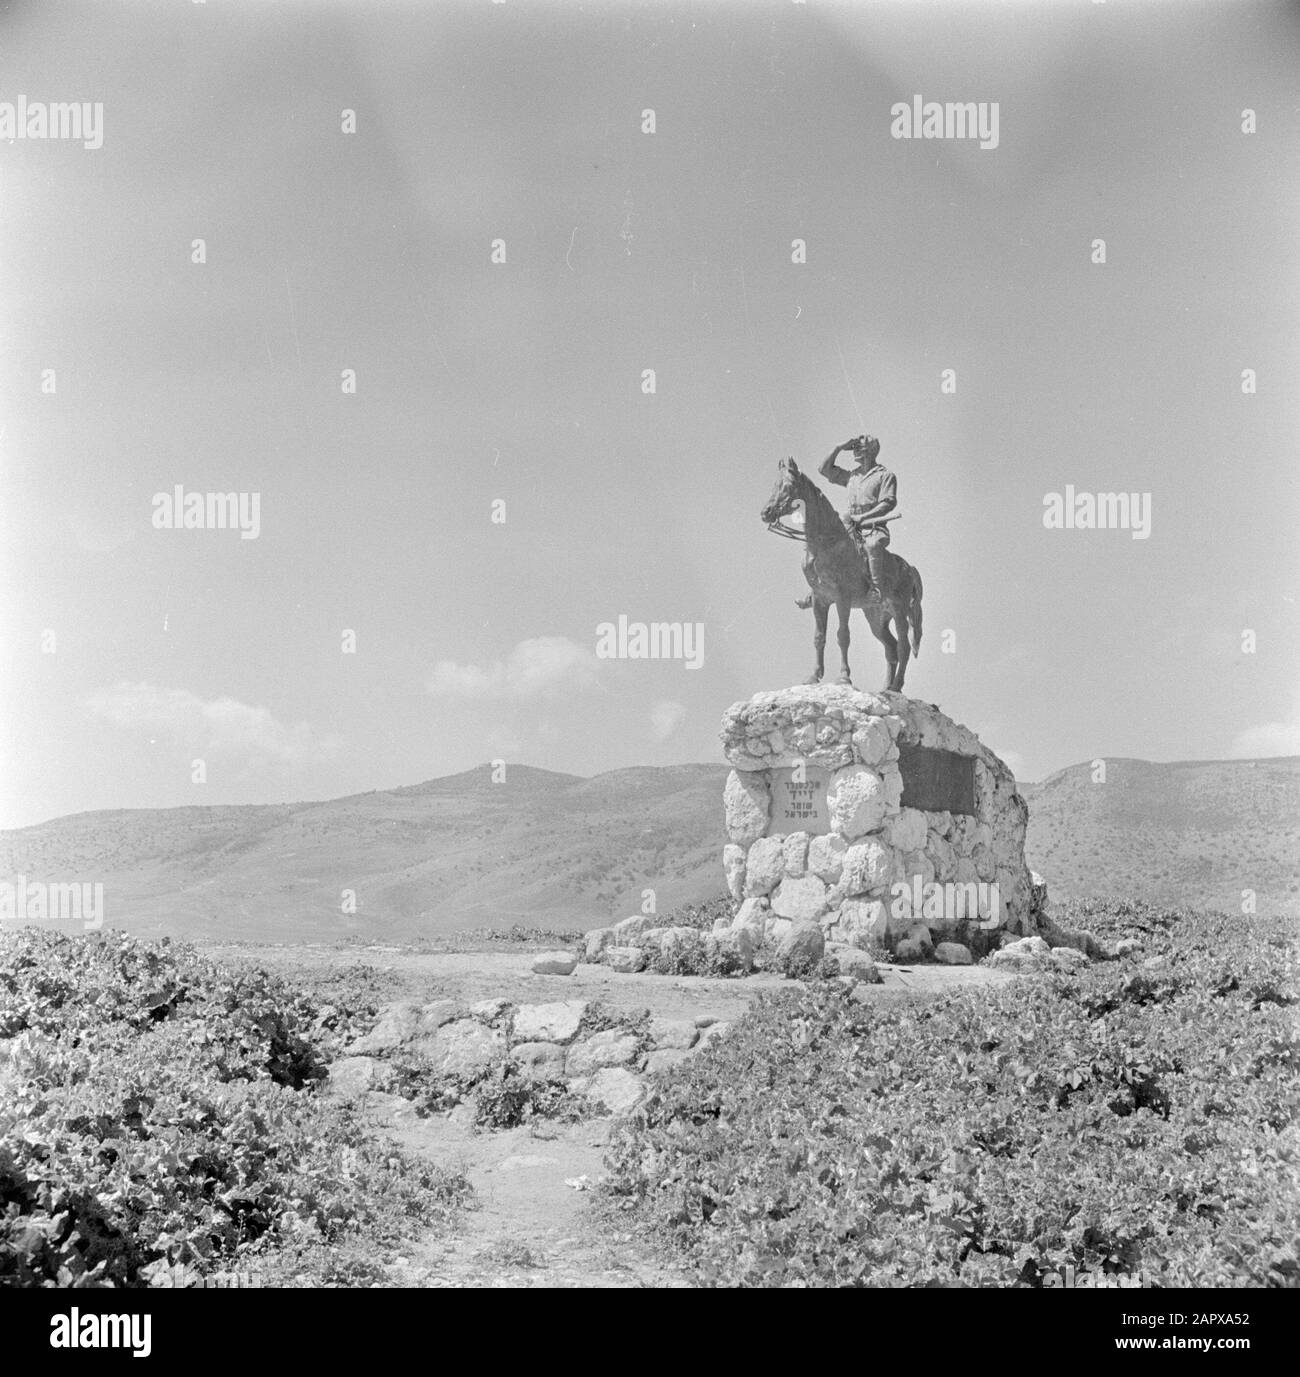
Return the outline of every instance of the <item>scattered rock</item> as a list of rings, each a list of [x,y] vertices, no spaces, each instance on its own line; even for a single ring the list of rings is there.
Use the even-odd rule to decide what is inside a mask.
[[[570,1047],[566,1062],[567,1071],[572,1076],[587,1076],[603,1068],[626,1065],[635,1059],[640,1049],[637,1036],[623,1029],[614,1028],[601,1031]]]
[[[1071,948],[1077,950],[1089,958],[1102,959],[1105,953],[1102,945],[1092,933],[1087,931],[1070,929],[1056,922],[1049,913],[1044,912],[1040,917],[1039,926],[1042,934],[1052,948]]]
[[[421,1040],[417,1045],[423,1051],[438,1074],[469,1079],[481,1075],[504,1056],[506,1048],[505,1034],[499,1029],[493,1029],[474,1019],[466,1018],[443,1025],[430,1037]]]
[[[603,927],[591,930],[585,935],[584,946],[584,958],[589,963],[598,963],[601,959],[603,953],[615,940],[612,927]]]
[[[989,955],[984,963],[994,967],[1016,971],[1026,971],[1047,969],[1051,950],[1044,938],[1031,936],[1010,943]]]
[[[934,945],[931,931],[927,925],[920,923],[915,923],[908,929],[907,939],[919,945],[927,957],[933,953]]]
[[[706,940],[707,944],[719,958],[732,961],[742,973],[747,973],[753,969],[753,957],[756,945],[752,929],[747,927],[743,927],[709,935]]]
[[[695,1024],[691,1021],[662,1018],[655,1018],[650,1021],[649,1030],[652,1045],[655,1050],[676,1049],[688,1049],[694,1046],[700,1035]]]
[[[777,951],[776,964],[783,974],[788,974],[793,970],[798,972],[820,960],[825,953],[825,938],[820,923],[806,922],[801,924],[795,924],[781,940]]]
[[[661,925],[658,916],[652,915],[633,915],[613,925],[611,946],[631,946],[645,933]]]
[[[469,1011],[456,1000],[440,1000],[421,1006],[415,1033],[415,1038],[423,1038],[434,1033],[443,1025],[465,1016]]]
[[[324,1089],[327,1094],[346,1100],[358,1100],[373,1090],[382,1090],[391,1080],[391,1071],[385,1064],[368,1055],[342,1057],[330,1066]]]
[[[513,1039],[519,1042],[544,1042],[565,1043],[575,1036],[588,1006],[588,1001],[571,1000],[561,1002],[521,1005],[516,1009],[512,1029]]]
[[[469,1013],[475,1017],[489,1022],[496,1021],[510,1006],[510,1001],[504,998],[495,998],[476,1002],[469,1006]]]
[[[638,947],[612,946],[606,949],[603,955],[604,963],[617,973],[634,973],[640,971],[646,964],[645,951]]]
[[[1052,950],[1050,954],[1051,964],[1059,969],[1068,973],[1072,973],[1088,966],[1088,958],[1083,952],[1068,946],[1062,946]]]
[[[699,1051],[725,1035],[730,1026],[729,1021],[716,1021],[709,1024],[706,1028],[702,1029],[700,1038],[694,1050]]]
[[[969,949],[963,944],[954,942],[940,942],[934,949],[935,958],[941,963],[949,965],[970,965],[973,961],[972,955]]]
[[[869,953],[857,947],[842,943],[827,943],[826,955],[835,959],[838,963],[841,974],[851,976],[870,984],[883,982],[875,962]]]
[[[578,963],[577,955],[567,952],[554,951],[540,954],[534,958],[531,968],[534,974],[569,976],[574,972]]]
[[[557,1080],[563,1078],[565,1067],[565,1049],[557,1043],[544,1041],[519,1043],[510,1050],[509,1059],[523,1076],[535,1080]]]
[[[611,1113],[618,1114],[632,1109],[641,1099],[645,1092],[643,1083],[640,1078],[621,1067],[606,1067],[596,1072],[586,1085],[585,1094],[588,1100],[602,1106]]]
[[[911,938],[905,938],[898,942],[895,951],[896,960],[901,964],[908,965],[921,963],[926,960],[932,949],[927,947]]]
[[[716,1017],[708,1014],[697,1016],[694,1021],[694,1026],[698,1029],[705,1029],[719,1022]]]
[[[351,1055],[367,1055],[392,1050],[414,1036],[419,1021],[421,1005],[414,1001],[405,1001],[390,1005],[380,1011],[379,1020],[370,1032],[355,1040],[347,1050]]]
[[[644,946],[648,953],[653,952],[671,959],[685,945],[698,939],[702,934],[699,929],[682,926],[673,926],[655,930],[645,935]]]

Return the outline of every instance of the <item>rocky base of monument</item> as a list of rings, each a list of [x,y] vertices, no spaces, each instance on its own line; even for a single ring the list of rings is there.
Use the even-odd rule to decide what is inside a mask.
[[[761,914],[743,906],[737,914],[718,917],[710,929],[664,924],[660,917],[635,915],[609,927],[591,930],[586,934],[583,960],[623,973],[652,972],[741,976],[758,971],[802,978],[827,973],[822,961],[828,958],[834,962],[834,973],[875,984],[881,980],[871,953],[850,943],[828,940],[820,925]],[[548,964],[547,973],[568,973]]]
[[[894,693],[871,694],[843,686],[814,685],[761,693],[732,706],[724,717],[721,740],[732,768],[724,793],[727,836],[723,864],[728,890],[741,907],[734,927],[770,933],[772,922],[819,923],[827,940],[917,961],[946,945],[962,947],[976,958],[1002,945],[1007,936],[1035,936],[1032,882],[1023,854],[1028,812],[1011,770],[968,729],[928,704]]]

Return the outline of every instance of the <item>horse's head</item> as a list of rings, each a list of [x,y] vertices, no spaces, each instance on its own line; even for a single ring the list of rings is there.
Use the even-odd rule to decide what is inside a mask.
[[[760,513],[760,519],[769,526],[790,513],[802,502],[802,476],[793,458],[786,458],[779,461],[777,482],[767,503]]]

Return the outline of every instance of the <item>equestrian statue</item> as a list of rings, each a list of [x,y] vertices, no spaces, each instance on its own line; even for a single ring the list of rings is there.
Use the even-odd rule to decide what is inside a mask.
[[[888,549],[890,539],[888,523],[898,519],[895,475],[878,462],[880,443],[875,437],[863,435],[840,445],[821,463],[819,471],[826,480],[848,489],[849,511],[843,519],[813,480],[801,472],[792,457],[780,461],[776,488],[759,516],[772,532],[806,543],[802,568],[812,593],[796,604],[813,610],[815,619],[815,665],[809,684],[822,681],[828,615],[831,604],[837,606],[842,685],[851,683],[848,655],[851,609],[861,607],[874,636],[883,644],[888,667],[884,691],[902,691],[910,656],[918,655],[922,631],[922,585],[919,571]],[[836,462],[845,451],[853,456],[857,466],[846,472]],[[802,507],[802,526],[784,520]]]

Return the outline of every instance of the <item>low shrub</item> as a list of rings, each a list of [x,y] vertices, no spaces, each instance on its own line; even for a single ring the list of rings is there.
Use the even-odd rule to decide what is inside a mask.
[[[1294,940],[1287,932],[1221,915],[1176,914],[1167,922],[1138,914],[1170,965],[1156,972],[1125,962],[1096,964],[1075,976],[1032,977],[934,999],[873,1007],[853,1001],[836,985],[770,994],[733,1025],[729,1035],[682,1065],[613,1130],[607,1197],[678,1248],[701,1282],[710,1285],[1035,1286],[1064,1268],[1141,1275],[1158,1286],[1300,1286],[1298,1083]]]
[[[28,928],[0,937],[0,1104],[0,1285],[103,1286],[175,1284],[175,1275],[237,1269],[254,1253],[297,1241],[337,1242],[363,1229],[372,1239],[397,1238],[413,1224],[445,1219],[468,1195],[464,1178],[414,1163],[368,1133],[352,1113],[313,1094],[325,1063],[312,1031],[320,1011],[266,972],[224,969],[168,942],[150,943],[111,932],[81,939]]]

